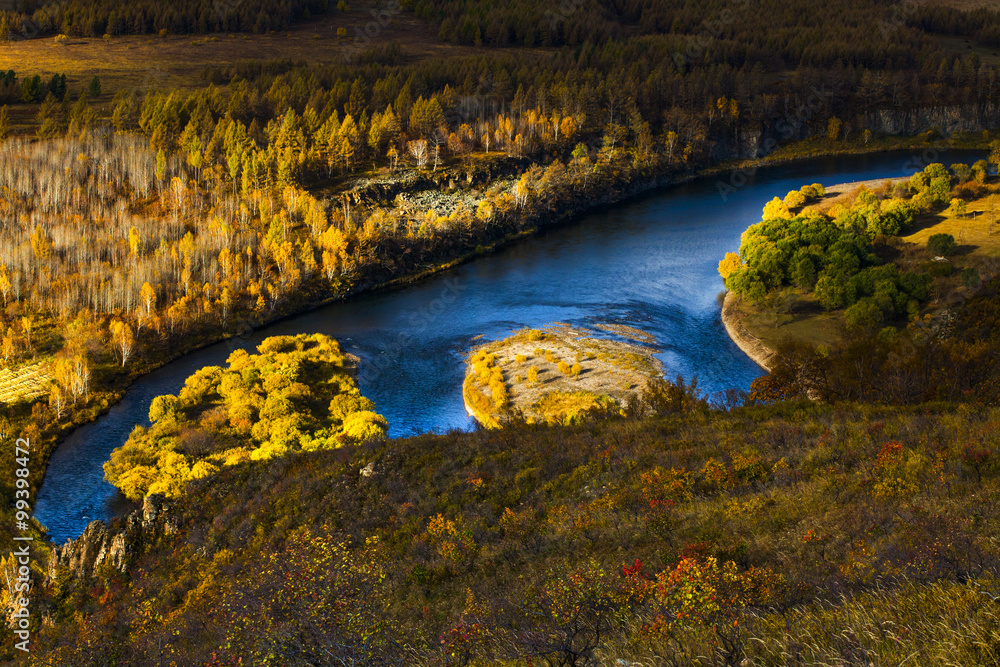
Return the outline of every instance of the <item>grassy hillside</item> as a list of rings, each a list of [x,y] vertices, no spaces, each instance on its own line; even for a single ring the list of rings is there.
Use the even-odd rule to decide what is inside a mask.
[[[724,2],[497,4],[459,0],[421,0],[381,9],[373,3],[86,0],[40,6],[32,1],[3,16],[0,99],[0,215],[0,337],[4,352],[3,397],[26,395],[20,369],[51,358],[53,383],[30,382],[47,397],[4,404],[0,435],[32,438],[31,498],[58,438],[108,407],[132,378],[194,347],[330,300],[439,269],[585,209],[717,165],[726,157],[778,158],[901,146],[879,132],[945,107],[956,124],[953,146],[993,140],[977,113],[996,104],[1000,16],[894,4],[765,2],[759,12]],[[78,581],[61,571],[43,585],[49,546],[35,549],[36,664],[300,664],[641,661],[769,664],[842,662],[991,664],[997,653],[989,594],[995,594],[996,413],[1000,397],[996,286],[986,285],[965,308],[899,333],[867,330],[825,350],[789,349],[775,374],[748,397],[731,394],[738,411],[714,413],[682,387],[661,386],[650,407],[666,414],[645,421],[618,419],[583,428],[517,426],[495,433],[437,435],[237,462],[183,486],[187,473],[169,485],[181,531],[131,553],[132,569]],[[970,403],[904,408],[763,402],[807,394],[828,400],[912,404],[937,398]],[[194,409],[166,433],[179,446],[206,444],[189,437],[202,416]],[[14,474],[0,480],[0,519],[12,526]],[[234,436],[219,403],[209,415],[226,448]],[[921,119],[914,143],[927,147],[940,136]],[[881,258],[860,243],[856,259],[872,270]],[[907,301],[881,313],[892,323],[909,314]],[[920,620],[920,610],[941,610],[939,623]],[[0,458],[13,471],[11,447]]]
[[[910,409],[815,405],[808,401],[722,412],[693,411],[641,420],[609,420],[582,427],[513,427],[499,431],[428,436],[247,462],[191,484],[172,510],[181,529],[136,558],[127,576],[111,572],[94,580],[73,580],[62,573],[48,590],[46,607],[56,624],[41,631],[34,664],[325,664],[353,657],[372,664],[550,661],[559,664],[655,659],[693,664],[817,664],[865,656],[875,664],[902,664],[907,655],[918,664],[996,664],[998,627],[993,605],[1000,554],[996,505],[1000,491],[996,438],[1000,415],[995,409],[930,404]]]

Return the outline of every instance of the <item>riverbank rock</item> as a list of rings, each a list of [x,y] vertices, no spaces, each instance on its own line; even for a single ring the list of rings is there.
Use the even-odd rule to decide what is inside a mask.
[[[47,573],[47,583],[55,580],[63,568],[76,578],[95,577],[104,566],[123,572],[158,536],[177,533],[177,521],[170,511],[170,506],[160,494],[145,497],[142,506],[122,519],[113,520],[110,526],[101,520],[92,521],[78,538],[69,540],[61,547],[57,547],[52,550]]]

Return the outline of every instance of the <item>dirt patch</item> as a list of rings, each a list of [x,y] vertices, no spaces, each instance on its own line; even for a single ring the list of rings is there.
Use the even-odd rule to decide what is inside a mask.
[[[498,427],[507,415],[521,415],[530,422],[569,423],[582,419],[591,411],[621,411],[628,403],[641,395],[650,379],[662,375],[662,366],[654,356],[656,348],[633,343],[592,337],[595,332],[566,325],[552,325],[543,330],[531,329],[519,330],[508,338],[475,348],[469,355],[464,389],[467,411],[485,426]],[[625,334],[634,339],[641,335],[645,342],[653,341],[648,333],[620,325],[599,325],[594,328]]]
[[[896,177],[892,178],[877,179],[836,184],[825,188],[826,193],[823,199],[819,202],[806,207],[806,209],[810,209],[825,213],[838,204],[846,205],[854,200],[863,187],[873,191],[888,182],[894,184],[900,182],[908,181],[910,177]]]

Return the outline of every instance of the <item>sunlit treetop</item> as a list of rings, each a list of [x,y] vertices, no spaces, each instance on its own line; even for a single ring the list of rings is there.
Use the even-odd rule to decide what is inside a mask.
[[[269,337],[258,346],[256,355],[239,349],[228,358],[228,367],[209,366],[201,369],[188,378],[178,395],[161,395],[152,401],[149,415],[152,426],[136,428],[125,445],[115,451],[105,467],[106,477],[132,499],[157,492],[176,497],[190,480],[208,476],[223,466],[284,455],[293,452],[333,448],[385,436],[387,423],[370,400],[362,396],[351,373],[350,364],[335,340],[322,334]]]

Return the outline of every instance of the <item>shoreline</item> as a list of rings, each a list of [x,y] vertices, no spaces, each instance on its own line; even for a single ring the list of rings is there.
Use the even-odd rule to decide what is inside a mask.
[[[252,331],[368,293],[402,288],[483,256],[489,255],[539,233],[544,229],[573,223],[577,219],[606,207],[618,205],[646,196],[659,189],[688,183],[695,180],[750,168],[767,167],[830,156],[871,154],[915,149],[925,144],[913,137],[913,141],[901,141],[896,145],[865,148],[853,146],[838,147],[806,155],[776,155],[719,162],[693,171],[663,172],[640,176],[630,185],[615,193],[586,200],[553,218],[538,220],[521,231],[505,235],[486,245],[413,272],[359,285],[343,293],[306,297],[286,304],[268,317],[246,323]],[[57,431],[54,444],[42,464],[41,486],[46,477],[49,457],[76,430],[97,420],[121,402],[135,383],[145,376],[183,357],[213,345],[244,336],[240,332],[216,331],[203,336],[190,345],[181,344],[156,361],[145,360],[135,372],[129,374],[116,386],[108,387],[109,400],[81,421],[73,421]],[[748,333],[744,345],[736,338],[741,334],[732,332],[724,314],[723,319],[731,339],[760,366],[767,371],[767,366],[747,350],[760,343]],[[775,353],[764,347],[771,354],[760,356],[765,362]]]
[[[762,341],[751,334],[743,326],[738,307],[739,297],[731,291],[727,291],[721,312],[721,318],[729,337],[745,355],[767,372],[771,371],[777,352],[766,346]]]
[[[745,355],[769,373],[772,369],[777,353],[752,334],[743,325],[739,304],[740,298],[732,292],[727,291],[724,300],[720,316],[729,337]],[[827,198],[818,203],[827,209],[848,193],[861,186],[872,188],[888,181],[894,183],[907,181],[910,177],[891,177],[880,179],[873,179],[840,183],[825,187]],[[815,204],[805,208],[817,208]]]

